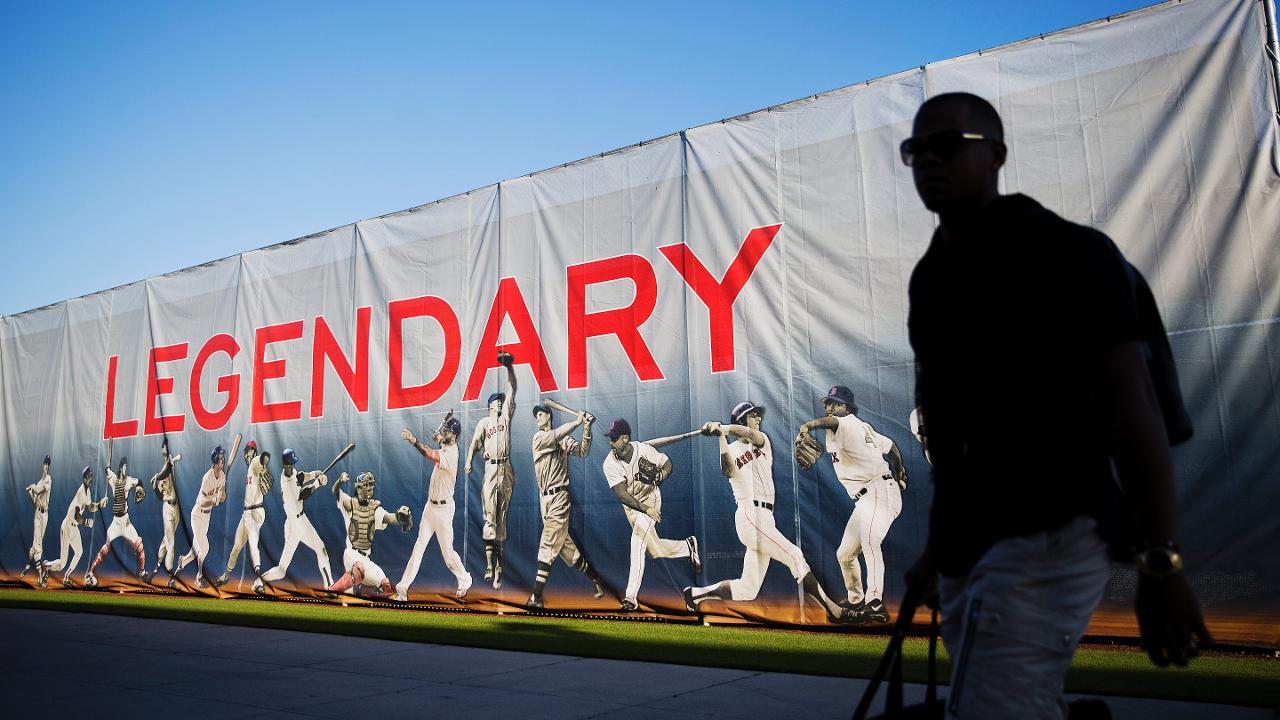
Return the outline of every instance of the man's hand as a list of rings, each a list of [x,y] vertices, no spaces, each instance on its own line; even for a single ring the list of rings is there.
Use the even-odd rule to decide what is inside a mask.
[[[652,518],[656,524],[661,522],[661,512],[659,508],[655,506],[649,506],[647,510],[646,509],[646,514]]]
[[[937,609],[939,601],[938,588],[938,575],[931,556],[927,549],[905,573],[906,590],[899,608],[899,614],[914,613],[915,609],[922,603],[931,608]]]
[[[500,351],[497,356],[497,361],[503,366],[507,368],[511,368],[514,359],[511,353],[504,351]]]
[[[1172,664],[1186,666],[1189,659],[1198,655],[1199,649],[1211,645],[1212,639],[1204,623],[1198,601],[1182,573],[1160,578],[1140,573],[1135,608],[1142,642],[1152,662],[1162,667]]]
[[[401,438],[413,445],[416,445],[417,439],[411,431],[407,429],[403,429],[401,433]]]

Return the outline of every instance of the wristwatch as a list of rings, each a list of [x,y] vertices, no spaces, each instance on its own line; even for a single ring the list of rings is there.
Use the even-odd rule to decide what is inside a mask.
[[[1134,560],[1139,571],[1146,575],[1157,578],[1164,578],[1181,573],[1183,569],[1183,561],[1176,543],[1152,544],[1141,547],[1135,551]]]

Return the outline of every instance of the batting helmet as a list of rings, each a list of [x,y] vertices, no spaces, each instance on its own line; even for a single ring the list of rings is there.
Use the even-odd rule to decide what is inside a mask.
[[[296,466],[298,463],[298,457],[293,449],[287,447],[282,454],[282,461],[284,465]]]
[[[744,401],[739,403],[731,410],[730,419],[733,424],[742,424],[746,416],[754,412],[760,415],[762,419],[765,412],[765,407],[756,405],[749,401]]]
[[[608,430],[605,434],[611,441],[622,435],[631,436],[632,430],[628,422],[624,419],[619,418],[612,422]]]
[[[849,408],[850,412],[856,412],[857,410],[852,390],[846,386],[837,385],[830,388],[820,400],[824,405],[830,403],[838,403],[843,404]]]
[[[461,422],[456,418],[449,418],[443,425],[444,429],[448,430],[456,436],[461,433]]]
[[[505,402],[505,393],[495,392],[489,396],[486,404],[492,404],[496,400]]]
[[[218,445],[211,453],[211,464],[215,464],[221,460],[225,454],[225,452],[222,446]]]

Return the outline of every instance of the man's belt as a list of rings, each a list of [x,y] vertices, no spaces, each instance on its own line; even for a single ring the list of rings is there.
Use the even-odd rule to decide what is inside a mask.
[[[204,508],[196,507],[197,511],[203,514],[207,515],[211,514],[212,508]]]
[[[755,506],[763,508],[767,510],[772,511],[774,507],[773,503],[764,502],[762,501],[754,500],[752,501]]]
[[[569,490],[569,484],[563,484],[546,490],[541,492],[543,496],[551,496],[559,493],[564,492]]]
[[[262,502],[257,504],[243,507],[245,512],[257,509],[263,508]]]
[[[362,549],[352,546],[352,549],[358,553],[366,557],[369,557],[371,553],[371,547],[367,549]]]
[[[490,464],[498,465],[509,461],[509,457],[501,457],[503,458],[487,459],[486,462]]]
[[[881,476],[881,479],[886,480],[894,480],[896,481],[893,475],[891,474],[885,474]]]
[[[295,516],[295,517],[300,518],[301,516],[302,518],[305,513],[305,508],[304,510],[300,510]]]
[[[445,505],[449,504],[450,500],[429,500],[429,503],[435,505]]]

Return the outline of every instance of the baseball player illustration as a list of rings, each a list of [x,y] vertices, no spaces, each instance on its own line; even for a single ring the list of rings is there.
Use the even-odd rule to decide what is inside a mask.
[[[347,528],[347,535],[343,558],[345,574],[327,589],[332,593],[344,592],[354,594],[361,587],[371,588],[375,594],[388,596],[395,592],[383,569],[372,560],[371,555],[374,533],[395,522],[406,533],[412,529],[412,516],[408,507],[402,506],[393,513],[384,509],[374,497],[376,482],[374,474],[366,471],[358,476],[354,483],[356,494],[354,499],[340,488],[350,479],[346,472],[342,473],[332,487]]]
[[[658,448],[699,434],[700,430],[641,442],[631,440],[632,430],[626,419],[616,419],[605,435],[610,439],[611,451],[606,457],[603,466],[606,481],[624,507],[624,512],[632,528],[630,547],[630,569],[621,611],[630,612],[639,609],[638,594],[643,577],[646,551],[653,558],[689,558],[695,577],[702,571],[696,536],[690,536],[684,540],[663,539],[658,536],[656,525],[661,522],[661,485],[673,471],[671,461],[666,455],[658,452]]]
[[[94,571],[106,557],[114,540],[123,537],[129,542],[136,555],[138,567],[138,578],[144,582],[148,582],[151,574],[146,570],[145,549],[143,541],[131,523],[128,504],[130,493],[136,503],[141,503],[145,498],[145,488],[139,479],[128,475],[128,465],[127,456],[121,459],[117,472],[113,472],[109,464],[105,467],[108,495],[111,500],[113,519],[107,530],[105,541],[92,562],[85,576],[84,581],[86,587],[94,587],[99,584]]]
[[[153,577],[163,567],[169,575],[171,584],[174,576],[175,544],[176,531],[180,511],[177,493],[175,470],[176,463],[181,460],[181,455],[170,456],[167,439],[162,441],[161,452],[163,463],[162,469],[149,480],[153,493],[162,501],[163,539],[157,551],[157,563],[152,572]]]
[[[405,602],[408,598],[408,592],[418,573],[423,555],[433,536],[437,538],[441,559],[457,581],[455,598],[464,599],[473,581],[453,545],[453,523],[455,511],[454,495],[457,477],[459,450],[456,439],[461,430],[461,424],[450,411],[437,429],[432,432],[432,439],[438,444],[438,450],[422,442],[408,429],[402,430],[401,437],[426,458],[435,463],[428,486],[428,497],[420,519],[419,532],[400,582],[395,587],[394,599]]]
[[[857,613],[857,621],[864,623],[888,623],[889,615],[883,603],[884,564],[881,546],[892,523],[901,511],[906,479],[899,450],[890,439],[876,432],[872,426],[856,417],[857,408],[853,393],[847,386],[832,386],[821,400],[827,415],[802,423],[796,440],[798,461],[803,445],[815,443],[809,432],[819,429],[826,430],[825,448],[832,460],[836,476],[855,504],[836,553],[846,586],[847,601],[841,604]],[[859,554],[867,565],[867,583],[864,591]]]
[[[234,571],[241,553],[247,545],[253,572],[256,578],[260,579],[264,573],[260,563],[259,541],[261,528],[265,518],[264,499],[274,484],[274,478],[269,467],[271,457],[269,452],[258,453],[256,442],[250,440],[245,447],[243,458],[247,468],[243,510],[236,532],[225,570],[213,583],[216,588],[225,585]]]
[[[582,572],[593,583],[595,598],[601,598],[604,594],[602,580],[580,551],[568,532],[571,509],[570,486],[567,463],[569,456],[587,458],[591,445],[591,427],[596,418],[585,412],[576,412],[574,419],[553,429],[553,401],[548,400],[545,404],[534,406],[533,413],[537,429],[532,439],[535,474],[540,494],[540,504],[543,526],[537,557],[537,574],[532,592],[525,604],[530,609],[544,608],[543,591],[557,555],[568,565]],[[583,428],[581,441],[574,439],[570,433],[579,426]]]
[[[323,587],[328,588],[334,584],[331,572],[330,557],[318,533],[305,513],[304,502],[319,488],[328,484],[328,476],[322,471],[301,471],[296,469],[300,459],[293,449],[287,447],[281,455],[282,465],[280,485],[285,515],[284,533],[285,545],[277,565],[261,575],[252,588],[256,594],[265,594],[265,584],[284,578],[299,543],[311,549],[315,555]]]
[[[737,506],[734,518],[736,533],[746,550],[740,577],[706,586],[685,588],[683,593],[686,608],[695,614],[700,603],[709,599],[728,600],[742,602],[754,600],[758,595],[771,560],[775,560],[787,566],[804,592],[821,606],[832,623],[844,624],[853,622],[854,613],[828,597],[811,571],[800,549],[780,533],[776,527],[773,513],[775,494],[772,466],[774,456],[770,438],[760,429],[766,409],[747,400],[735,405],[730,414],[731,424],[709,422],[704,426],[708,433],[717,437],[722,471],[728,480]]]
[[[491,581],[495,590],[500,589],[502,584],[502,554],[507,535],[506,521],[515,479],[510,457],[510,427],[517,387],[512,354],[500,351],[498,361],[507,369],[508,393],[492,393],[488,400],[489,415],[478,422],[474,431],[466,466],[466,473],[469,478],[476,452],[481,452],[485,464],[482,490],[483,512],[483,537],[486,548],[486,565],[485,582]]]
[[[47,454],[43,461],[40,480],[26,486],[25,490],[34,507],[33,540],[28,552],[27,562],[19,576],[23,577],[34,567],[37,572],[39,587],[46,587],[48,572],[43,561],[43,541],[48,519],[48,509],[52,480],[49,472],[51,460]]]
[[[211,468],[203,475],[198,495],[190,511],[190,524],[192,539],[190,550],[179,559],[177,568],[168,586],[173,587],[174,580],[191,561],[195,560],[197,564],[197,574],[195,586],[202,589],[208,587],[204,571],[204,563],[209,550],[208,530],[213,509],[227,500],[226,488],[225,451],[220,444],[210,453]],[[236,453],[242,436],[237,434],[232,447],[232,456]]]
[[[79,527],[83,525],[91,528],[94,522],[93,513],[105,507],[110,498],[106,497],[96,502],[92,500],[91,491],[94,477],[92,467],[86,466],[82,471],[82,483],[74,495],[60,528],[60,538],[61,546],[59,559],[44,564],[47,572],[63,572],[62,581],[64,586],[75,586],[72,576],[82,554],[82,540]],[[68,559],[69,550],[71,554]]]

